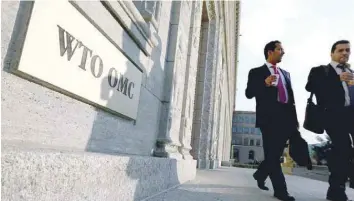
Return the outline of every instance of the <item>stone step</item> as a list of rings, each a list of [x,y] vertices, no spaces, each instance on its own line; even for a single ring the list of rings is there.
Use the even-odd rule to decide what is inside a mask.
[[[2,146],[2,196],[2,200],[31,201],[49,201],[53,200],[68,201],[85,201],[89,200],[106,201],[124,201],[141,200],[185,182],[194,178],[196,170],[196,162],[192,160],[179,160],[163,158],[135,156],[124,156],[82,152],[61,152],[53,150],[43,149],[27,149],[16,147],[6,146]]]

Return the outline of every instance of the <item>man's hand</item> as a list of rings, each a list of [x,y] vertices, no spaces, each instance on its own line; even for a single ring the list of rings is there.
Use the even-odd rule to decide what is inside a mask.
[[[272,84],[275,80],[276,82],[277,76],[273,75],[270,75],[270,76],[266,78],[265,83],[267,87],[268,87],[272,86]]]
[[[340,80],[343,81],[348,82],[353,80],[354,78],[352,73],[346,72],[344,72],[340,74]]]

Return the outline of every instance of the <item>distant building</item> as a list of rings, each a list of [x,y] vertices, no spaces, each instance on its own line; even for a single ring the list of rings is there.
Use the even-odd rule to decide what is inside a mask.
[[[262,161],[264,158],[262,137],[261,132],[259,128],[255,128],[256,116],[256,112],[246,111],[233,111],[232,134],[231,159],[233,159],[237,162],[244,163],[251,163],[257,161]]]

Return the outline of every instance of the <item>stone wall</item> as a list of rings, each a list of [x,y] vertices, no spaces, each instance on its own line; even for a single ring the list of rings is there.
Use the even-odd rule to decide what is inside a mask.
[[[236,62],[234,56],[237,47],[235,43],[238,33],[234,33],[230,24],[236,24],[236,15],[231,13],[237,3],[224,3],[217,1],[171,1],[117,1],[91,2],[73,1],[69,2],[130,61],[142,72],[142,80],[137,118],[132,120],[115,114],[57,90],[54,90],[45,83],[39,83],[30,78],[16,75],[11,68],[21,60],[21,51],[26,38],[26,33],[34,2],[4,1],[2,5],[2,51],[1,56],[3,67],[1,76],[2,88],[2,198],[6,200],[93,200],[140,200],[151,196],[194,178],[197,168],[217,168],[222,162],[230,160],[231,124],[234,98]],[[117,104],[110,100],[106,100],[110,104]]]

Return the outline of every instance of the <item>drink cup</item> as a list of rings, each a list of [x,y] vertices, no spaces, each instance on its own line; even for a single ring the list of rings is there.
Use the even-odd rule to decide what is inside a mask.
[[[276,76],[276,80],[272,82],[273,87],[274,86],[277,86],[279,81],[279,74],[273,74]]]
[[[354,72],[353,74],[353,79],[349,81],[348,82],[349,87],[350,86],[354,86]]]

